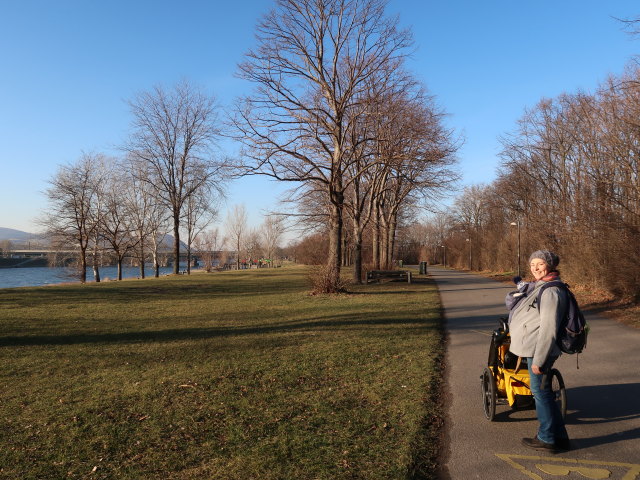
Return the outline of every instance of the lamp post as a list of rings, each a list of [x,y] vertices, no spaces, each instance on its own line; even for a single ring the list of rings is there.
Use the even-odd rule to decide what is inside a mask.
[[[472,266],[471,247],[471,242],[470,238],[466,238],[466,242],[468,242],[468,250],[469,262],[469,271],[471,271]]]
[[[446,269],[446,247],[445,245],[441,245],[441,246],[443,250],[443,265]]]
[[[517,226],[517,275],[521,277],[521,253],[520,232],[520,222],[518,219],[517,222],[511,222],[510,225],[515,226]]]

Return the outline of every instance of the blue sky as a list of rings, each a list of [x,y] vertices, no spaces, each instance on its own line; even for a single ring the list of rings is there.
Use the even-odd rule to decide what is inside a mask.
[[[233,75],[245,52],[254,45],[253,29],[259,17],[273,6],[272,0],[181,0],[91,1],[83,0],[0,0],[0,226],[35,232],[34,220],[47,205],[42,192],[59,165],[77,160],[83,151],[117,154],[116,147],[125,139],[131,118],[125,100],[158,84],[170,86],[184,77],[207,88],[225,106],[252,87]],[[634,18],[640,15],[640,3],[630,0],[543,0],[527,2],[508,0],[476,1],[390,0],[388,12],[399,15],[401,25],[412,28],[417,49],[408,64],[448,113],[447,123],[466,139],[459,155],[464,184],[489,183],[496,177],[500,136],[514,129],[519,116],[542,98],[594,88],[610,74],[620,74],[636,54],[640,54],[640,38],[630,37],[613,17]],[[284,187],[265,178],[255,177],[231,183],[227,206],[244,203],[255,226],[262,222],[262,214],[275,204]],[[219,224],[223,223],[226,213],[223,205]]]

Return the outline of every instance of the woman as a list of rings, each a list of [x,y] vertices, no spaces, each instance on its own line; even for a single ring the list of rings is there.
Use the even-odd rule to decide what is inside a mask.
[[[556,343],[558,326],[565,313],[568,303],[567,294],[562,288],[550,287],[543,291],[539,304],[537,300],[539,289],[544,283],[560,279],[557,267],[560,261],[557,255],[547,250],[540,250],[533,253],[529,260],[531,272],[535,279],[534,287],[525,300],[518,303],[513,312],[510,328],[511,343],[510,352],[527,359],[530,378],[530,387],[534,397],[537,416],[540,425],[536,436],[532,438],[523,438],[522,442],[525,446],[541,451],[559,452],[570,450],[569,441],[563,418],[552,391],[548,374],[561,352]]]

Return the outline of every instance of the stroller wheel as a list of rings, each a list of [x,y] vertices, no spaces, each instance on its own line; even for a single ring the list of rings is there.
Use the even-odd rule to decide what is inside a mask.
[[[482,395],[484,414],[488,420],[493,421],[495,414],[497,396],[495,380],[491,371],[487,366],[482,373],[481,380]]]
[[[562,376],[558,370],[554,368],[551,371],[551,388],[554,394],[556,403],[557,403],[561,413],[563,420],[566,416],[567,404],[567,398],[565,386]]]

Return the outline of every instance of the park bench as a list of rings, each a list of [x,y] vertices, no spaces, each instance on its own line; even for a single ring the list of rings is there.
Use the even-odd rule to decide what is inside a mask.
[[[403,270],[375,270],[371,271],[368,271],[366,275],[366,282],[369,283],[375,281],[379,282],[383,279],[401,280],[405,280],[409,283],[411,283],[411,272]]]

